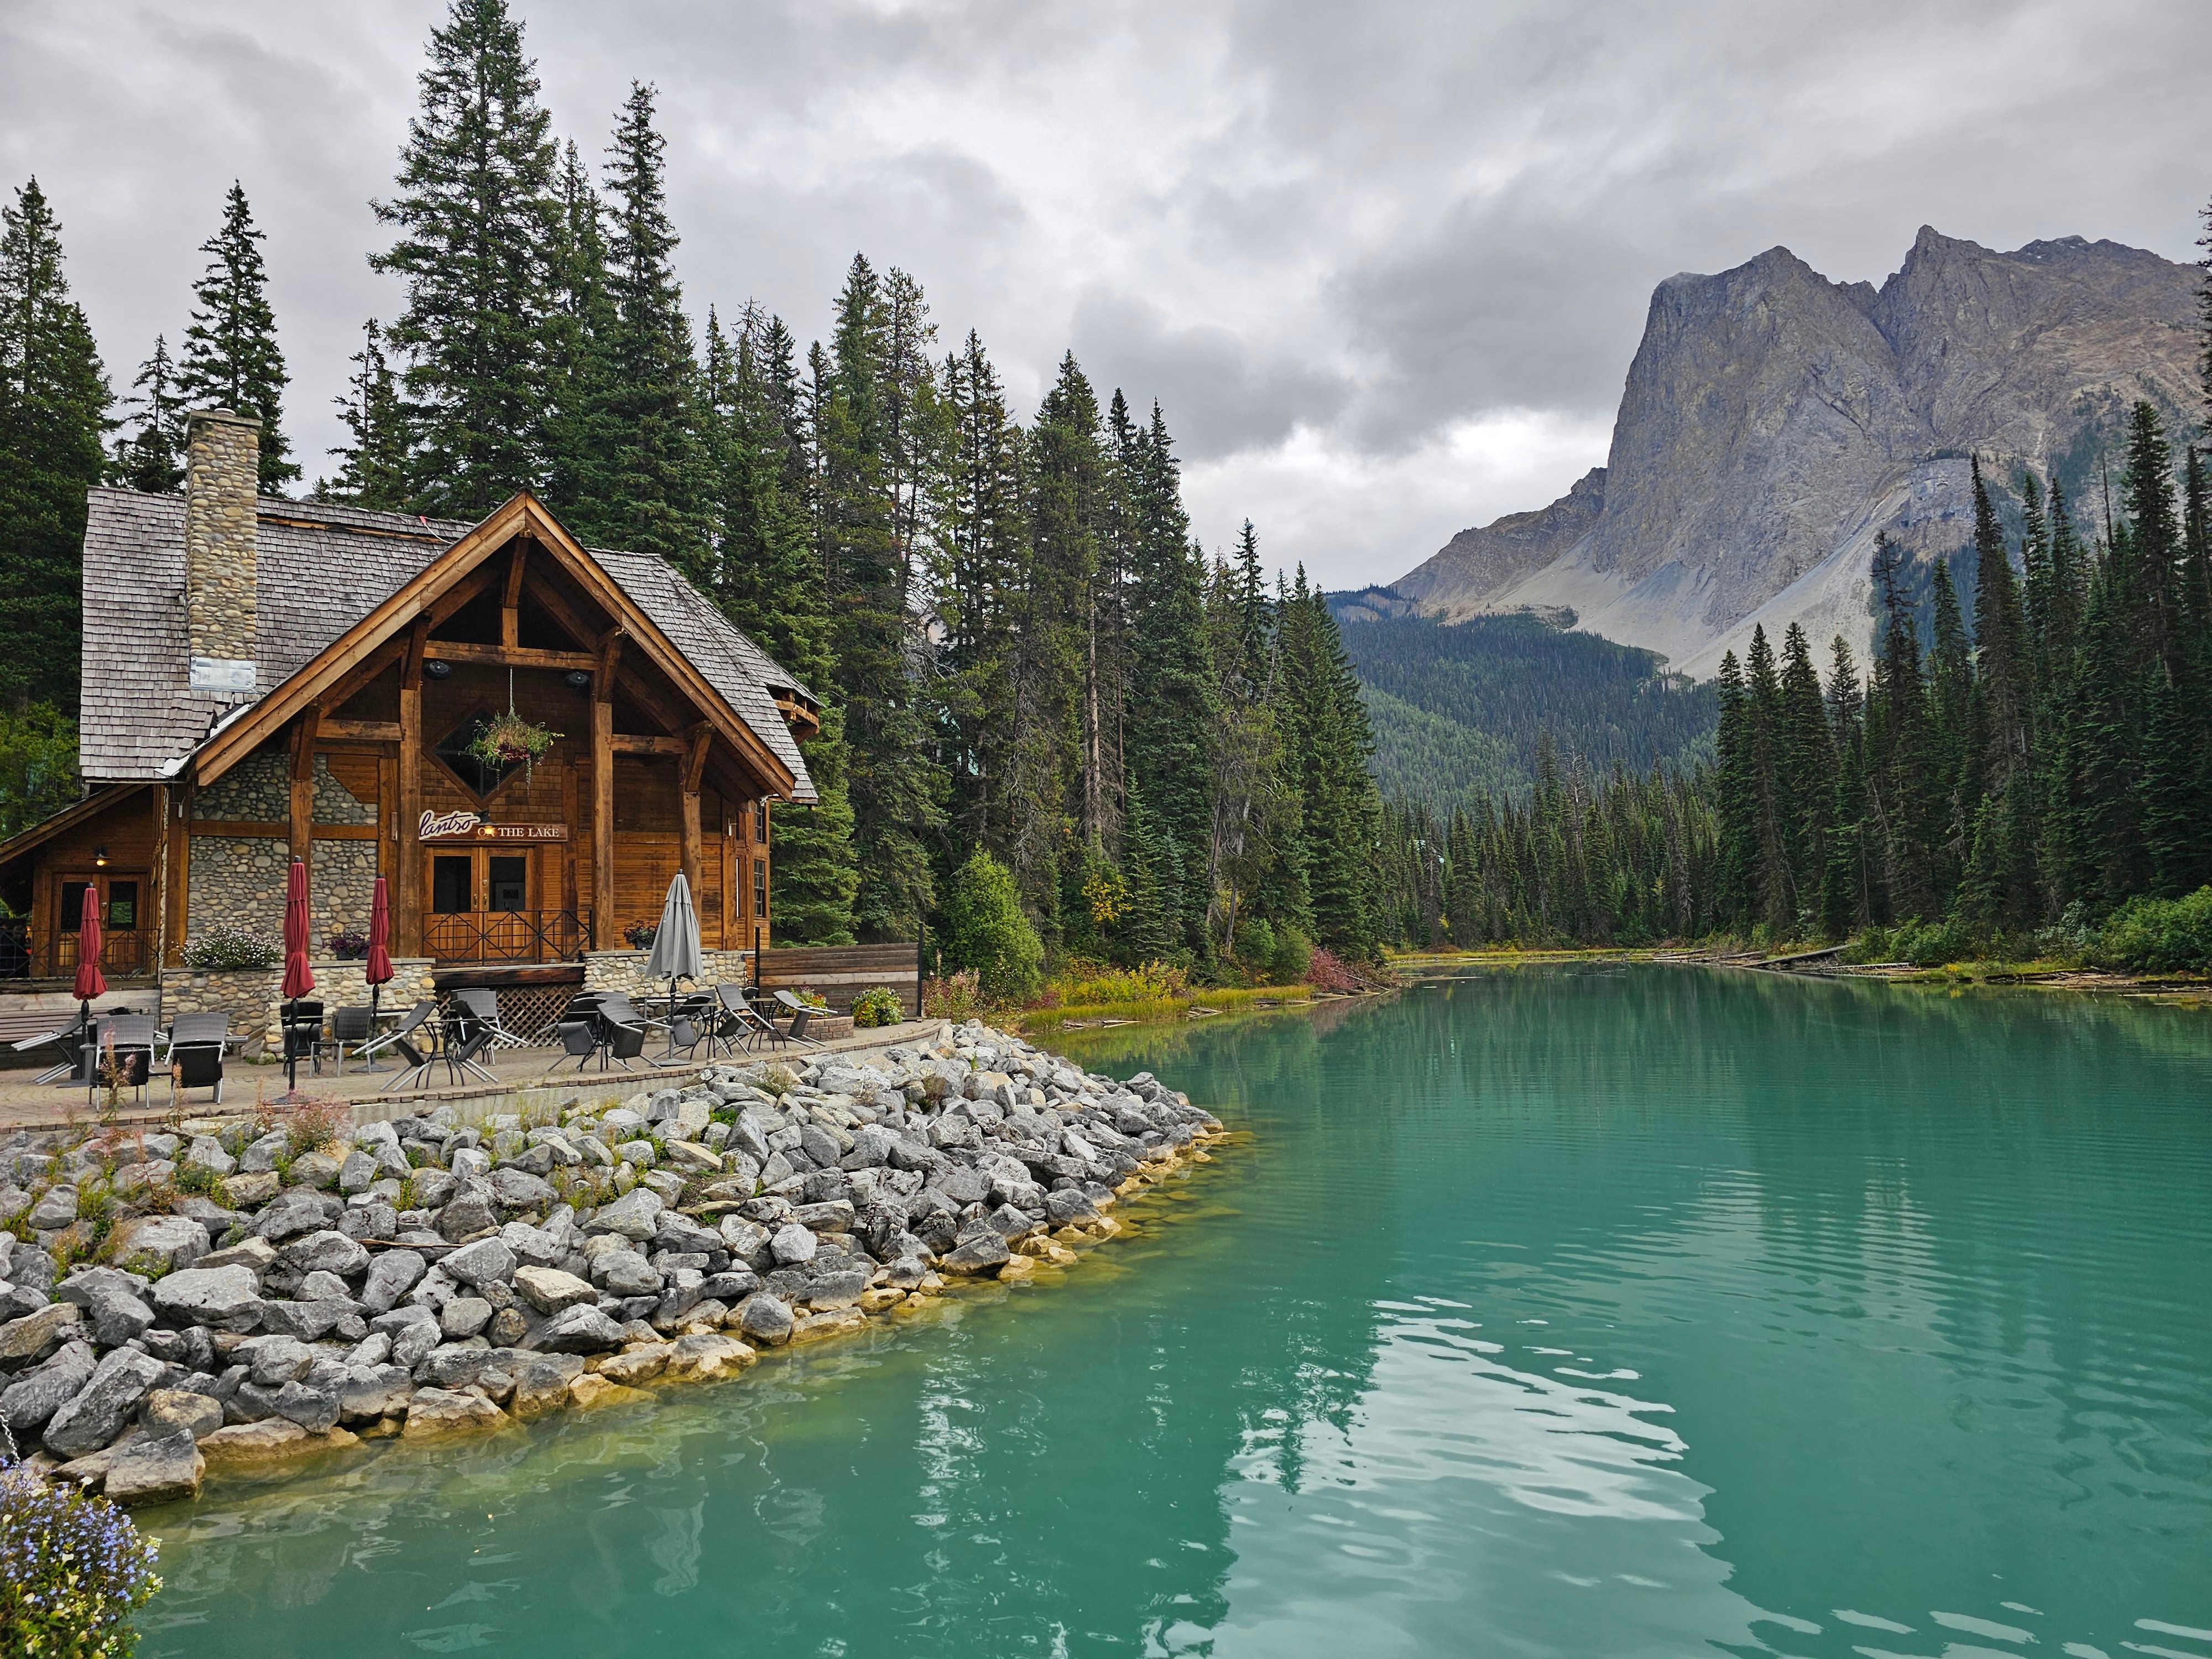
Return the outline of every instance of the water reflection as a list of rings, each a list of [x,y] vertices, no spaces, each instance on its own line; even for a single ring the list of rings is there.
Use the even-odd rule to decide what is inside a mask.
[[[743,1652],[1403,1654],[1962,1651],[2032,1635],[2045,1647],[2145,1644],[2135,1620],[2212,1626],[2202,1576],[2212,1348],[2199,1310],[2212,1278],[2203,1017],[2039,999],[1954,999],[1687,972],[1545,970],[1485,976],[1304,1015],[1080,1038],[1090,1063],[1162,1070],[1256,1133],[1144,1215],[1138,1236],[1056,1285],[986,1295],[853,1345],[776,1358],[742,1382],[434,1452],[400,1444],[285,1486],[223,1489],[171,1517],[149,1653],[366,1654],[417,1649],[657,1653],[672,1641]]]

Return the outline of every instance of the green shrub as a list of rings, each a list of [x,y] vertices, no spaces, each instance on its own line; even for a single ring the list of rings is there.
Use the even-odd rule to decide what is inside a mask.
[[[1295,985],[1307,981],[1313,946],[1312,941],[1297,928],[1286,924],[1274,930],[1274,946],[1266,969],[1268,981],[1276,985]]]
[[[1042,985],[1043,948],[1036,931],[1022,908],[1011,872],[979,848],[955,875],[943,911],[938,939],[944,963],[952,969],[974,969],[978,974],[982,994],[994,1002],[1020,1003],[1036,996]]]
[[[2204,970],[2212,967],[2212,885],[2180,898],[2169,900],[2139,897],[2129,901],[2106,921],[2089,954],[2099,965],[2114,969],[2156,973]]]
[[[863,991],[854,1001],[852,1013],[856,1029],[887,1026],[900,1023],[904,1018],[903,1007],[896,994],[888,987],[874,987]]]
[[[1853,963],[1903,962],[1929,968],[1972,957],[1978,953],[1979,942],[1967,925],[1954,918],[1932,923],[1910,917],[1888,927],[1873,927],[1850,942],[1842,953],[1844,959]]]
[[[216,921],[196,933],[181,951],[185,966],[196,971],[265,969],[277,966],[283,960],[282,943],[244,927]]]

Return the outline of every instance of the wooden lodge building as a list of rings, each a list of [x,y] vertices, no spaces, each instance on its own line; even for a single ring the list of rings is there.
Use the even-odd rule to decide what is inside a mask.
[[[46,988],[72,975],[83,890],[97,889],[105,920],[103,968],[112,981],[157,986],[180,975],[185,945],[218,923],[278,937],[290,860],[307,860],[318,963],[331,935],[368,931],[374,878],[388,878],[395,958],[426,959],[441,985],[580,980],[590,952],[623,951],[625,929],[657,920],[672,872],[687,873],[708,950],[747,951],[769,935],[770,804],[815,799],[799,744],[819,728],[817,701],[659,557],[581,547],[539,501],[520,494],[475,525],[257,496],[258,423],[220,410],[192,415],[183,495],[94,489],[84,548],[80,765],[85,798],[0,847],[0,897],[18,920],[0,926],[0,987]],[[541,758],[485,763],[468,749],[486,722],[510,709],[558,735]]]

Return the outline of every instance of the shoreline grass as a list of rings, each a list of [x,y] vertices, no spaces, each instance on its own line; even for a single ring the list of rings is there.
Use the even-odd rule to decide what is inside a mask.
[[[1316,994],[1311,987],[1301,984],[1292,986],[1200,988],[1181,995],[1118,1000],[1051,1008],[1012,1011],[1000,1017],[1027,1034],[1103,1022],[1139,1024],[1302,1006],[1312,1001]]]

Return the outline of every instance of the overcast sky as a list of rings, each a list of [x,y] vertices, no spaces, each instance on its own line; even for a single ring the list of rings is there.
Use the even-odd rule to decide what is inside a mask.
[[[1833,278],[1881,280],[1923,223],[1996,247],[2075,233],[2195,258],[2196,210],[2212,190],[2212,6],[2203,0],[1906,0],[1279,4],[902,3],[515,0],[558,132],[597,155],[631,77],[659,85],[685,296],[696,316],[757,296],[811,339],[855,249],[925,283],[945,347],[976,327],[1027,414],[1069,345],[1100,388],[1162,403],[1182,454],[1198,534],[1217,548],[1250,515],[1272,562],[1303,561],[1334,587],[1394,579],[1464,526],[1547,502],[1605,455],[1613,409],[1653,285],[1674,271],[1724,270],[1779,242]],[[107,0],[0,0],[0,171],[10,189],[35,173],[62,218],[70,274],[119,392],[160,330],[177,342],[225,187],[241,178],[262,227],[292,384],[287,422],[311,478],[338,430],[330,409],[364,317],[393,315],[400,298],[363,260],[382,240],[367,202],[388,191],[428,34],[445,0],[198,0],[185,8]]]

